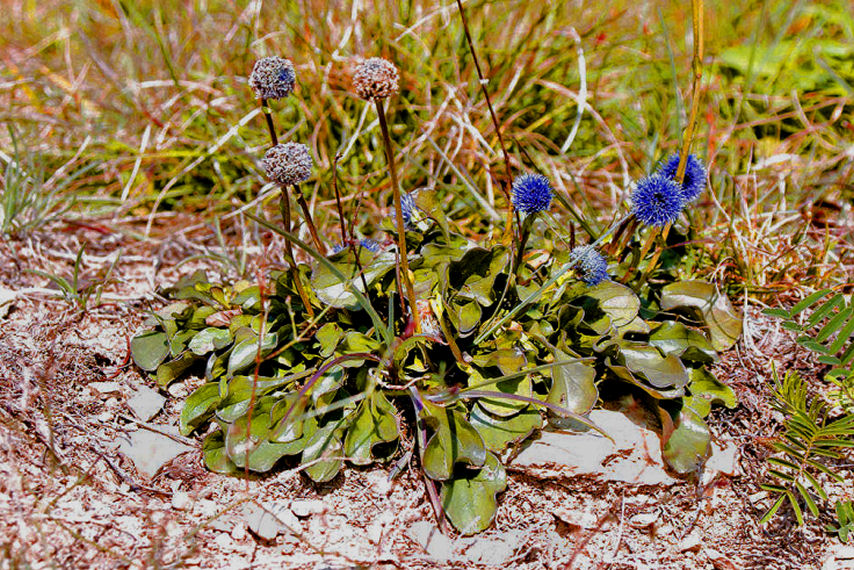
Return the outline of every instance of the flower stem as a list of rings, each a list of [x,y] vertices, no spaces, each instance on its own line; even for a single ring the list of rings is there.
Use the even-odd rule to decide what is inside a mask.
[[[297,185],[293,185],[294,194],[306,220],[313,242],[318,253],[323,253],[323,246],[320,240],[307,203],[301,191]]]
[[[395,213],[400,264],[400,274],[398,278],[398,292],[402,297],[404,286],[408,298],[410,313],[414,323],[416,332],[420,332],[420,322],[414,289],[410,277],[406,245],[405,224],[403,217],[400,192],[391,143],[384,110],[381,101],[377,99],[375,103],[385,147],[386,155],[392,184]]]
[[[316,248],[321,252],[322,248],[322,244],[319,239],[318,234],[307,204],[301,192],[298,187],[294,184],[294,193],[299,204],[302,210]],[[276,132],[275,125],[266,99],[261,98],[261,109],[265,117],[266,123],[270,135],[272,147],[278,145],[278,138]],[[286,228],[289,232],[291,228]],[[285,188],[282,192],[285,193]]]
[[[461,1],[457,0],[457,5],[460,13],[465,35],[476,69],[480,85],[488,107],[502,153],[505,164],[506,174],[505,186],[503,188],[508,206],[508,213],[505,231],[505,235],[509,235],[513,227],[513,206],[510,194],[510,189],[512,186],[512,170],[510,158],[503,139],[499,123],[486,87],[487,81],[484,77],[477,57],[473,41],[471,37],[467,20]],[[519,221],[517,216],[517,225],[519,225]]]
[[[286,239],[285,244],[285,249],[290,267],[289,272],[307,313],[309,318],[313,318],[314,314],[309,298],[304,288],[300,278],[296,262],[293,253],[292,243]],[[288,194],[285,188],[281,188],[280,207],[283,220],[283,225],[286,233],[291,233],[291,212]]]
[[[703,0],[692,0],[693,55],[692,60],[693,81],[692,88],[692,105],[688,124],[684,133],[676,175],[676,182],[682,184],[687,165],[687,158],[691,148],[696,128],[700,99],[700,87],[703,71],[702,59],[703,55]]]
[[[336,205],[338,214],[342,239],[342,245],[347,244],[346,225],[346,221],[344,216],[340,193],[338,186],[337,165],[341,155],[336,155],[334,159],[333,168],[333,188],[335,193]]]
[[[676,182],[681,185],[686,171],[688,157],[693,141],[697,123],[701,92],[700,87],[703,70],[702,62],[703,52],[703,0],[692,0],[692,14],[693,46],[692,67],[693,73],[691,110],[688,124],[684,133],[676,175]],[[640,280],[645,281],[651,274],[657,264],[662,251],[666,245],[666,241],[671,225],[667,224],[660,232],[661,247],[655,251]],[[646,252],[641,255],[642,259]]]
[[[272,116],[268,105],[267,100],[262,98],[260,101],[262,113],[264,114],[268,130],[270,135],[272,147],[278,145],[278,140]]]

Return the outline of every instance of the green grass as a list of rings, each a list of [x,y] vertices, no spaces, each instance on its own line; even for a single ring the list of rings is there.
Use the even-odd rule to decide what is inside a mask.
[[[297,68],[297,93],[275,107],[281,139],[308,143],[316,161],[315,178],[306,185],[321,228],[336,224],[332,195],[333,159],[339,152],[338,175],[348,212],[361,200],[360,222],[368,235],[377,227],[392,199],[376,118],[348,89],[355,57],[384,55],[402,69],[401,94],[389,104],[389,119],[405,189],[439,188],[454,216],[468,219],[472,231],[484,231],[489,222],[471,191],[475,190],[501,212],[505,200],[496,182],[505,170],[454,3],[390,1],[370,3],[304,1],[265,3],[259,14],[229,2],[17,2],[11,4],[17,16],[0,22],[0,47],[5,61],[0,72],[0,118],[14,129],[0,133],[4,202],[20,201],[22,183],[17,173],[36,163],[44,181],[26,188],[33,205],[4,221],[4,233],[31,231],[52,219],[116,215],[125,220],[144,220],[166,211],[191,212],[207,223],[257,198],[266,184],[257,162],[268,137],[246,79],[257,56],[277,54],[290,58]],[[706,3],[705,93],[694,151],[711,161],[711,189],[691,216],[709,255],[696,271],[759,296],[799,286],[851,286],[851,202],[854,18],[845,0],[822,2]],[[599,231],[621,211],[627,181],[643,176],[663,156],[678,149],[690,91],[690,4],[671,3],[649,10],[623,0],[581,9],[576,2],[534,3],[519,1],[465,2],[473,36],[517,173],[531,168],[547,174]],[[578,31],[586,65],[587,104],[570,150],[559,152],[578,116],[579,56],[571,29]],[[555,213],[560,221],[569,215],[563,205]]]

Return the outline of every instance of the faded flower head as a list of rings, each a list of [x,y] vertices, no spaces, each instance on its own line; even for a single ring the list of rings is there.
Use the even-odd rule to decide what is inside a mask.
[[[684,200],[687,203],[694,201],[702,192],[706,183],[706,170],[702,162],[693,154],[689,154],[687,158],[685,172],[681,187]],[[675,180],[680,158],[678,154],[672,154],[658,172],[665,177]]]
[[[309,178],[311,174],[312,160],[307,146],[299,143],[288,142],[274,146],[267,151],[262,161],[263,166],[268,178],[280,186],[288,186],[298,184]]]
[[[280,99],[289,95],[293,90],[295,83],[295,72],[292,64],[289,60],[275,56],[261,58],[256,62],[249,79],[250,85],[258,97],[262,99]]]
[[[512,188],[512,202],[515,209],[527,214],[533,214],[547,210],[549,207],[553,196],[549,180],[544,175],[529,173],[515,177]]]
[[[353,77],[353,85],[356,92],[359,97],[368,101],[375,101],[385,99],[398,92],[399,73],[394,64],[384,58],[374,57],[365,60],[358,65]]]
[[[632,210],[637,219],[646,225],[661,227],[673,222],[677,219],[685,204],[682,188],[672,179],[657,173],[639,181],[636,188],[632,194]]]
[[[582,280],[590,286],[594,286],[604,281],[609,280],[609,276],[607,272],[607,263],[603,256],[591,245],[575,247],[571,253],[571,259],[578,261],[578,272]]]

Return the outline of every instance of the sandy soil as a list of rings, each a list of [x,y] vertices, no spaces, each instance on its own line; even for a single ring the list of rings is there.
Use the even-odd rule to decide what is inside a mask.
[[[171,387],[165,408],[148,423],[135,419],[126,401],[141,385],[153,386],[129,363],[128,340],[139,329],[147,308],[160,304],[153,291],[209,261],[175,267],[180,259],[198,252],[198,243],[175,237],[146,246],[98,228],[80,228],[0,244],[0,290],[18,292],[0,313],[0,567],[117,568],[339,568],[362,567],[427,568],[441,567],[586,568],[854,568],[852,549],[833,544],[821,528],[829,519],[799,528],[785,515],[764,526],[757,524],[768,503],[759,488],[768,439],[780,423],[769,404],[770,359],[813,375],[816,366],[776,324],[747,308],[747,337],[718,364],[719,377],[737,390],[740,408],[715,412],[710,422],[717,436],[739,445],[739,476],[721,477],[703,489],[689,480],[670,485],[641,486],[568,476],[542,478],[511,471],[508,489],[502,496],[494,528],[472,539],[431,534],[434,519],[420,479],[414,469],[389,483],[386,468],[347,469],[329,485],[317,486],[293,469],[247,480],[208,473],[201,464],[197,440],[191,440],[192,450],[175,458],[149,479],[120,451],[121,442],[140,429],[156,433],[176,424],[186,386]],[[83,310],[43,289],[50,285],[26,268],[68,274],[81,241],[91,241],[84,263],[84,279],[103,277],[119,248],[123,251],[98,306]]]

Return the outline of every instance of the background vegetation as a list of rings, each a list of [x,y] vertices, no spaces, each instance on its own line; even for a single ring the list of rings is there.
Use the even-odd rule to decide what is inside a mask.
[[[290,58],[297,68],[298,91],[281,106],[278,118],[285,137],[309,143],[316,161],[311,200],[321,226],[333,224],[332,183],[335,155],[346,206],[369,223],[378,223],[391,200],[375,116],[348,90],[355,58],[380,54],[398,63],[403,91],[388,109],[405,189],[428,187],[443,190],[450,211],[477,233],[488,219],[471,192],[476,190],[499,209],[504,199],[495,180],[503,169],[494,133],[453,3],[292,1],[276,3],[184,2],[118,2],[81,0],[73,3],[13,1],[0,27],[2,58],[0,159],[5,164],[2,229],[8,234],[36,229],[46,219],[143,222],[128,232],[156,237],[180,227],[187,233],[220,215],[227,236],[234,233],[235,209],[256,200],[273,201],[274,189],[266,186],[257,161],[267,137],[246,79],[257,56],[277,54]],[[746,287],[759,298],[797,286],[851,286],[851,236],[844,230],[852,196],[852,102],[854,79],[854,17],[845,0],[820,2],[707,2],[705,94],[696,151],[711,164],[711,186],[694,221],[710,257],[701,264],[687,263],[686,269],[729,284],[733,294]],[[593,7],[574,3],[465,2],[498,116],[505,127],[515,167],[545,172],[585,216],[607,224],[621,208],[628,181],[647,173],[662,156],[676,150],[686,118],[684,100],[690,93],[690,4],[667,3],[641,8],[623,0]],[[560,149],[575,128],[582,99],[586,105],[568,152]]]

